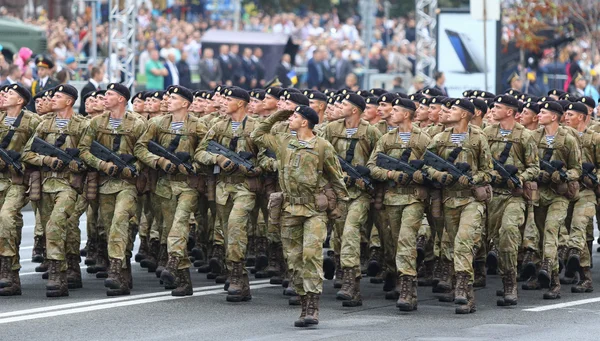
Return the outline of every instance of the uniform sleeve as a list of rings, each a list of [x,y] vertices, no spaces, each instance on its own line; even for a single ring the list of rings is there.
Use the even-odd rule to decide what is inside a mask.
[[[598,133],[594,133],[593,136],[593,154],[594,160],[593,160],[595,168],[595,173],[596,171],[597,176],[600,176],[600,134]]]
[[[259,147],[269,149],[277,153],[279,152],[279,147],[282,142],[279,137],[283,134],[278,134],[276,135],[271,132],[273,125],[280,121],[284,119],[284,117],[290,113],[289,111],[279,111],[274,114],[270,116],[258,125],[256,129],[251,135],[252,140],[256,143]]]
[[[340,200],[347,201],[349,197],[349,195],[343,180],[342,170],[333,146],[331,144],[327,143],[324,149],[323,169],[325,177],[331,185],[339,201]]]
[[[136,135],[136,141],[132,147],[131,145],[131,152],[135,157],[135,147],[137,143],[147,129],[147,121],[144,120],[140,118],[141,119],[136,119],[136,127],[135,131]],[[144,164],[140,159],[136,157],[136,161],[134,163],[135,168],[138,172],[142,170],[145,165]]]
[[[575,139],[571,136],[567,135],[565,141],[568,153],[567,168],[567,177],[568,181],[577,181],[581,177],[582,171],[582,164],[581,151],[579,145]]]
[[[376,144],[371,154],[366,166],[371,172],[371,177],[376,180],[383,181],[387,180],[387,170],[383,168],[376,166],[377,158],[378,153],[385,153],[384,143],[383,138],[380,138]]]
[[[157,135],[156,121],[150,121],[146,130],[138,140],[135,145],[134,150],[135,157],[146,165],[151,168],[156,169],[156,164],[159,158],[158,156],[152,153],[148,149],[148,145],[149,141],[155,139]]]
[[[427,147],[423,155],[423,158],[426,151],[429,151],[437,155],[438,155],[438,148],[439,150],[438,142],[441,135],[442,134],[437,134],[431,141]],[[432,167],[425,165],[423,167],[423,171],[428,174],[429,177],[432,178],[434,174],[437,170]]]
[[[537,146],[531,134],[527,134],[527,137],[523,141],[524,152],[525,170],[519,174],[520,178],[525,182],[530,181],[534,181],[538,177],[540,169],[539,168],[539,158]]]
[[[217,155],[206,151],[209,142],[215,138],[216,134],[214,127],[208,131],[206,135],[199,144],[194,155],[194,159],[197,163],[205,165],[212,165],[216,164]]]
[[[96,139],[97,133],[97,120],[92,119],[81,139],[78,148],[80,151],[80,156],[83,161],[87,164],[93,168],[98,169],[100,164],[101,160],[93,155],[90,150],[92,142]]]
[[[34,138],[40,136],[42,125],[38,125],[34,133],[31,137],[27,142],[23,150],[23,155],[22,153],[21,161],[28,164],[39,167],[43,165],[43,160],[44,156],[31,151],[31,148]]]
[[[485,134],[481,133],[480,138],[480,143],[477,172],[472,175],[474,184],[486,184],[491,182],[491,177],[490,173],[493,168],[491,153]]]

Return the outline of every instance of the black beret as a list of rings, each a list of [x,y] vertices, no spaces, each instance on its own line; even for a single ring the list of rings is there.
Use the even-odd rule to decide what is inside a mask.
[[[302,93],[299,89],[293,88],[285,88],[281,94],[280,92],[280,96],[287,96],[287,94],[294,93],[302,94]]]
[[[55,65],[52,59],[48,57],[43,55],[39,55],[36,59],[36,66],[39,67],[45,67],[49,69],[52,69],[54,66]]]
[[[483,113],[487,112],[488,108],[488,106],[486,102],[483,99],[479,98],[471,98],[470,100],[473,104],[475,108],[483,112]]]
[[[440,90],[436,88],[426,88],[422,93],[426,95],[433,96],[443,96],[443,92]]]
[[[212,100],[214,96],[215,93],[212,91],[208,91],[210,92],[206,92],[204,98],[207,100]]]
[[[278,99],[282,96],[283,89],[280,87],[270,87],[266,89],[266,95],[269,95]]]
[[[456,106],[462,109],[467,111],[472,114],[474,114],[475,109],[474,105],[469,99],[465,98],[460,98],[455,100],[452,104],[452,106]]]
[[[303,105],[308,106],[309,102],[308,98],[304,95],[300,93],[292,92],[293,93],[288,93],[285,98],[290,101],[298,105]]]
[[[381,95],[380,95],[377,102],[380,103],[384,102],[385,103],[393,103],[394,100],[398,98],[398,97],[396,94],[392,93],[385,93]]]
[[[457,98],[446,98],[442,100],[442,105],[443,105],[448,108],[451,108],[452,105],[456,99]]]
[[[535,96],[527,96],[524,100],[524,102],[529,103],[527,102],[531,102],[536,103],[540,101],[540,98]]]
[[[126,101],[129,101],[130,97],[130,92],[128,88],[124,85],[119,83],[110,83],[107,87],[107,91],[111,90],[116,92],[120,95],[126,99]]]
[[[553,95],[559,97],[566,93],[567,92],[557,89],[553,89],[549,91],[548,92],[547,94],[548,96]]]
[[[336,95],[333,97],[335,100],[335,102],[337,102],[341,103],[343,100],[343,96],[341,95]]]
[[[540,105],[536,103],[533,102],[529,102],[524,104],[524,108],[528,109],[536,113],[537,114],[539,114],[540,109]]]
[[[496,95],[490,92],[486,91],[480,91],[476,96],[476,97],[485,98],[493,99],[497,96]]]
[[[354,93],[349,93],[344,96],[344,100],[345,100],[351,103],[362,111],[366,110],[365,109],[366,105],[364,98]]]
[[[47,91],[42,91],[38,92],[35,96],[33,96],[32,100],[34,101],[38,99],[41,99],[46,96],[46,93],[51,90],[45,90]],[[88,92],[84,98],[84,102],[86,98],[94,92],[92,90],[92,92]]]
[[[169,90],[168,93],[171,95],[177,95],[181,97],[190,102],[193,102],[193,95],[191,91],[185,87],[177,85],[173,85]]]
[[[231,88],[226,90],[224,94],[225,96],[234,98],[242,100],[246,102],[250,102],[250,99],[249,95],[247,91],[241,88],[237,87],[233,87]]]
[[[437,96],[429,99],[429,105],[442,105],[442,101],[447,97],[444,96]]]
[[[372,94],[378,97],[382,96],[382,95],[387,93],[388,92],[384,89],[380,88],[374,88],[370,90],[371,94]]]
[[[414,94],[409,95],[409,99],[416,102],[420,102],[421,99],[425,97],[423,95],[419,93],[416,93]]]
[[[9,88],[10,85],[5,85],[0,87],[0,92],[7,92]]]
[[[522,94],[520,91],[513,89],[508,89],[504,92],[507,94],[517,98]]]
[[[473,90],[467,90],[463,91],[462,95],[464,96],[462,97],[468,97],[472,96]]]
[[[394,106],[399,106],[409,110],[414,111],[416,110],[416,106],[412,100],[402,98],[398,98],[394,100],[393,105]]]
[[[574,102],[576,103],[571,103],[567,106],[566,110],[570,110],[575,111],[582,114],[586,115],[588,114],[588,110],[586,105],[580,102]]]
[[[562,100],[566,100],[571,101],[571,97],[572,97],[569,93],[565,93],[558,97],[560,98],[557,99]]]
[[[295,111],[306,119],[313,125],[317,125],[319,122],[319,117],[315,110],[314,110],[308,106],[302,105],[300,105],[296,107]]]
[[[407,99],[409,98],[407,94],[401,92],[397,92],[395,93],[398,97]]]
[[[88,98],[92,97],[96,97],[95,96],[96,91],[92,91],[87,93],[82,97],[82,101],[85,102]]]
[[[345,95],[349,93],[354,93],[354,92],[348,89],[341,89],[337,91],[337,94]]]
[[[216,92],[222,93],[223,90],[227,88],[225,85],[217,85],[213,91]]]
[[[493,99],[486,98],[482,100],[485,102],[489,109],[490,109],[494,107],[494,103],[495,103]]]
[[[373,94],[366,90],[359,90],[355,93],[363,97],[364,98],[366,98],[373,95]]]
[[[76,88],[74,86],[67,84],[63,84],[54,88],[54,93],[64,93],[70,96],[75,100],[77,100],[78,96],[78,92]]]
[[[327,96],[319,91],[315,91],[317,90],[310,92],[307,96],[310,100],[327,101]]]
[[[336,93],[333,90],[329,89],[325,89],[323,92],[326,96],[331,97]]]
[[[106,91],[107,90],[97,90],[99,91],[95,91],[94,96],[94,97],[103,96],[105,95]]]
[[[426,97],[423,96],[420,100],[419,102],[421,105],[428,106],[430,105],[430,99]]]
[[[559,115],[563,115],[563,108],[560,103],[553,101],[549,101],[542,104],[540,110],[543,109],[545,109],[553,112]]]
[[[264,100],[266,92],[263,90],[259,90],[261,89],[254,91],[254,98],[255,98],[260,101]]]
[[[156,91],[150,92],[150,98],[159,99],[157,100],[162,100],[164,97],[165,91],[159,90],[160,91]]]
[[[378,98],[374,96],[370,96],[366,98],[365,97],[365,101],[366,105],[377,105],[377,100]]]
[[[563,109],[563,113],[571,102],[567,100],[557,100],[559,101],[555,101],[560,104]]]
[[[329,97],[327,101],[327,104],[334,104],[335,102],[335,98],[333,97]]]
[[[31,99],[32,96],[29,90],[19,84],[11,84],[13,85],[9,85],[8,89],[17,92],[25,101],[24,105],[27,105]]]
[[[137,99],[144,101],[146,97],[146,91],[141,91],[137,93],[131,98],[131,103],[132,103]]]
[[[595,100],[591,97],[587,96],[580,97],[578,101],[584,104],[593,109],[594,107],[595,109],[596,104]]]
[[[513,96],[507,95],[498,95],[494,100],[495,103],[499,103],[513,108],[518,109],[519,105],[519,101],[515,98]]]

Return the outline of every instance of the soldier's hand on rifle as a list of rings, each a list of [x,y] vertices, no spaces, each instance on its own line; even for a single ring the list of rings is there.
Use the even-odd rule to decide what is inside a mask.
[[[511,190],[513,190],[518,187],[517,186],[513,181],[509,181],[507,182],[508,188]],[[516,177],[519,181],[518,181],[522,188],[522,186],[523,182],[521,178],[517,177]]]
[[[157,164],[162,170],[168,174],[170,174],[174,173],[177,167],[167,159],[163,157],[160,157],[157,162]]]
[[[55,157],[47,156],[46,155],[43,159],[43,164],[51,169],[51,170],[56,171],[62,168],[63,166],[63,162],[59,159]]]
[[[111,162],[109,162],[101,161],[99,165],[99,170],[110,176],[113,176],[117,174],[118,168]]]
[[[359,179],[355,180],[355,185],[362,190],[365,190],[366,186],[365,188],[365,184],[363,180],[364,179]]]
[[[71,161],[70,161],[68,166],[70,171],[74,173],[77,173],[82,171],[85,170],[85,166],[81,167],[80,168],[80,164],[74,160],[73,160]]]
[[[356,183],[355,182],[350,176],[346,175],[345,175],[343,179],[345,184],[347,188],[352,186]]]
[[[450,185],[453,181],[454,179],[452,175],[446,172],[441,171],[437,171],[433,174],[433,178],[438,182],[443,185]]]
[[[19,175],[21,174],[12,164],[8,166],[9,170],[9,171],[11,174],[12,175]],[[21,164],[21,169],[25,170],[25,165],[23,164]]]
[[[582,182],[583,182],[586,188],[590,189],[594,189],[594,187],[595,187],[593,182],[589,176],[583,176]]]
[[[459,177],[458,182],[463,186],[469,186],[469,178],[467,176],[463,175]]]
[[[244,166],[240,164],[239,169],[244,175],[251,177],[254,177],[260,175],[261,173],[261,168],[259,167],[254,167],[249,170]]]
[[[183,164],[180,164],[177,168],[178,172],[185,175],[190,175],[188,171]],[[195,165],[193,164],[191,165],[194,173],[197,173],[197,170]]]
[[[6,167],[7,166],[5,162],[1,159],[0,160],[0,170],[4,170]]]
[[[415,171],[412,178],[413,182],[417,183],[418,184],[423,184],[425,179],[424,176],[423,172],[420,170],[416,171]]]
[[[495,170],[491,170],[490,173],[492,181],[492,184],[497,185],[503,184],[504,180],[500,174]]]
[[[563,182],[561,178],[560,173],[558,171],[554,171],[551,176],[551,181],[557,184],[558,184]]]
[[[229,158],[225,157],[222,155],[217,155],[216,161],[219,166],[223,171],[227,172],[231,172],[235,169],[235,165]]]
[[[549,173],[545,171],[541,170],[539,173],[538,180],[538,182],[543,183],[547,183],[550,181],[550,177],[551,178]]]
[[[130,179],[134,177],[134,175],[131,170],[130,168],[123,168],[122,175],[125,179],[126,178]]]
[[[409,178],[411,177],[407,174],[401,171],[388,171],[387,175],[389,179],[394,181],[402,185],[405,185],[409,183],[411,179]]]

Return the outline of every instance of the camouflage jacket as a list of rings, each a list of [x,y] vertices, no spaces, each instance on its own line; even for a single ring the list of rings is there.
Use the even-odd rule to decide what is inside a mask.
[[[539,174],[539,160],[536,142],[533,139],[532,134],[533,133],[517,122],[509,135],[502,136],[500,132],[500,124],[495,124],[485,127],[484,132],[487,137],[492,158],[499,160],[503,154],[507,155],[503,165],[510,165],[515,166],[518,170],[517,175],[523,182],[532,181],[536,181]],[[494,186],[494,192],[505,194],[511,193],[507,186]],[[508,143],[512,143],[511,144],[508,154],[504,153],[504,151]]]
[[[355,167],[359,165],[366,166],[368,160],[375,146],[382,134],[365,120],[360,120],[356,133],[349,137],[347,137],[345,123],[344,119],[340,119],[328,124],[324,132],[322,137],[331,143],[338,155],[343,159],[347,161],[351,160],[350,164]],[[348,188],[351,200],[366,192],[355,185]],[[352,145],[354,145],[353,155],[348,153]]]
[[[98,170],[101,160],[90,153],[90,148],[94,140],[118,154],[124,154],[135,155],[134,149],[137,141],[142,135],[146,129],[147,123],[136,115],[126,112],[120,125],[114,130],[109,123],[110,112],[108,111],[91,119],[87,128],[79,144],[80,154],[81,159],[89,166]],[[122,190],[135,187],[130,179],[122,179],[120,173],[115,177],[101,176],[99,186],[99,193],[104,194],[113,194]],[[120,143],[117,150],[114,150],[114,141],[117,136],[120,136]],[[135,168],[140,171],[143,165],[138,159],[134,164]]]
[[[288,199],[285,202],[283,207],[286,212],[296,216],[312,216],[318,213],[313,201],[315,194],[323,192],[326,185],[330,183],[339,200],[348,200],[348,194],[343,179],[342,171],[334,149],[325,139],[316,136],[305,144],[299,142],[297,138],[288,133],[273,133],[272,126],[287,114],[284,110],[269,117],[252,133],[252,137],[259,146],[274,150],[280,167],[279,172],[279,183],[285,198],[306,199],[306,203],[300,204],[290,204]]]
[[[585,163],[591,163],[595,168],[594,173],[597,177],[600,173],[600,133],[594,131],[589,128],[587,128],[582,132],[572,128],[566,127],[576,139],[581,150],[581,159],[582,165]],[[585,185],[582,181],[581,186],[581,190],[585,189]],[[591,190],[595,190],[595,188],[590,188]]]
[[[31,151],[31,146],[35,137],[37,137],[55,146],[60,143],[60,150],[65,150],[68,148],[77,148],[82,137],[88,125],[89,120],[80,115],[73,114],[66,127],[59,129],[56,125],[57,114],[53,113],[46,114],[43,120],[37,127],[36,131],[30,139],[25,147],[22,159],[25,162],[38,167],[42,167],[42,190],[46,193],[55,193],[64,190],[71,189],[70,182],[73,175],[69,170],[68,164],[65,164],[62,171],[57,172],[53,172],[47,167],[43,166],[43,160],[45,156]],[[61,139],[63,142],[56,142]]]
[[[408,142],[404,142],[400,137],[397,128],[383,135],[378,141],[366,166],[370,169],[372,178],[381,181],[385,181],[388,183],[386,192],[384,198],[384,205],[406,205],[420,201],[415,195],[414,187],[418,185],[412,182],[407,186],[403,186],[388,180],[387,175],[388,170],[377,166],[377,157],[378,153],[382,153],[400,160],[403,154],[406,150],[411,150],[407,161],[421,159],[431,140],[431,138],[420,128],[412,126],[411,136]]]
[[[493,168],[489,146],[485,134],[479,129],[469,125],[466,138],[461,143],[452,143],[451,138],[454,128],[447,128],[441,133],[435,136],[428,147],[428,150],[444,159],[448,159],[451,153],[457,148],[462,148],[453,163],[466,163],[470,165],[470,174],[475,185],[481,185],[488,184],[491,180],[490,172]],[[464,187],[455,179],[454,183],[448,186],[444,187],[443,191],[445,204],[451,207],[456,207],[464,205],[476,200],[469,192],[470,187]],[[425,166],[425,169],[431,177],[435,171],[432,167]]]

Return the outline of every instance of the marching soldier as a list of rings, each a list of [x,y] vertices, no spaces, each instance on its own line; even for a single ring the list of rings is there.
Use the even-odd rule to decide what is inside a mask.
[[[319,324],[319,301],[323,283],[323,271],[322,246],[326,236],[326,229],[328,201],[324,193],[324,184],[331,183],[339,201],[348,200],[348,193],[343,182],[342,172],[333,147],[325,140],[314,135],[312,130],[319,121],[317,113],[307,106],[299,106],[293,111],[279,111],[265,120],[252,135],[258,145],[276,151],[278,163],[282,166],[280,170],[280,184],[283,190],[278,196],[272,195],[269,204],[271,217],[278,221],[281,217],[282,239],[290,270],[293,271],[291,284],[300,296],[302,310],[299,319],[293,324],[297,327]],[[296,131],[296,136],[287,133],[277,134],[269,133],[275,123],[289,118],[289,131]]]
[[[6,160],[0,159],[0,202],[2,206],[0,210],[0,296],[21,295],[19,251],[21,240],[21,230],[23,226],[21,211],[29,199],[27,193],[32,170],[25,167],[19,162],[14,165],[9,165]],[[14,84],[5,88],[2,105],[4,109],[0,114],[0,147],[3,152],[21,154],[26,144],[35,131],[40,121],[38,116],[24,109],[31,98],[31,92],[20,85]]]
[[[94,117],[90,122],[87,130],[80,142],[81,157],[87,165],[102,172],[99,178],[99,224],[106,229],[108,245],[108,254],[110,266],[108,276],[104,283],[107,288],[107,296],[128,295],[132,287],[130,258],[132,245],[131,236],[131,226],[135,224],[137,195],[136,180],[136,174],[141,168],[141,163],[137,161],[128,167],[118,167],[113,161],[120,162],[116,157],[122,161],[133,158],[135,144],[146,128],[146,123],[138,116],[126,111],[126,105],[130,97],[129,91],[125,86],[118,83],[110,83],[104,97],[105,112],[101,115]],[[93,142],[99,143],[98,150],[105,150],[104,157],[108,154],[111,158],[100,159],[99,154],[94,155]]]

